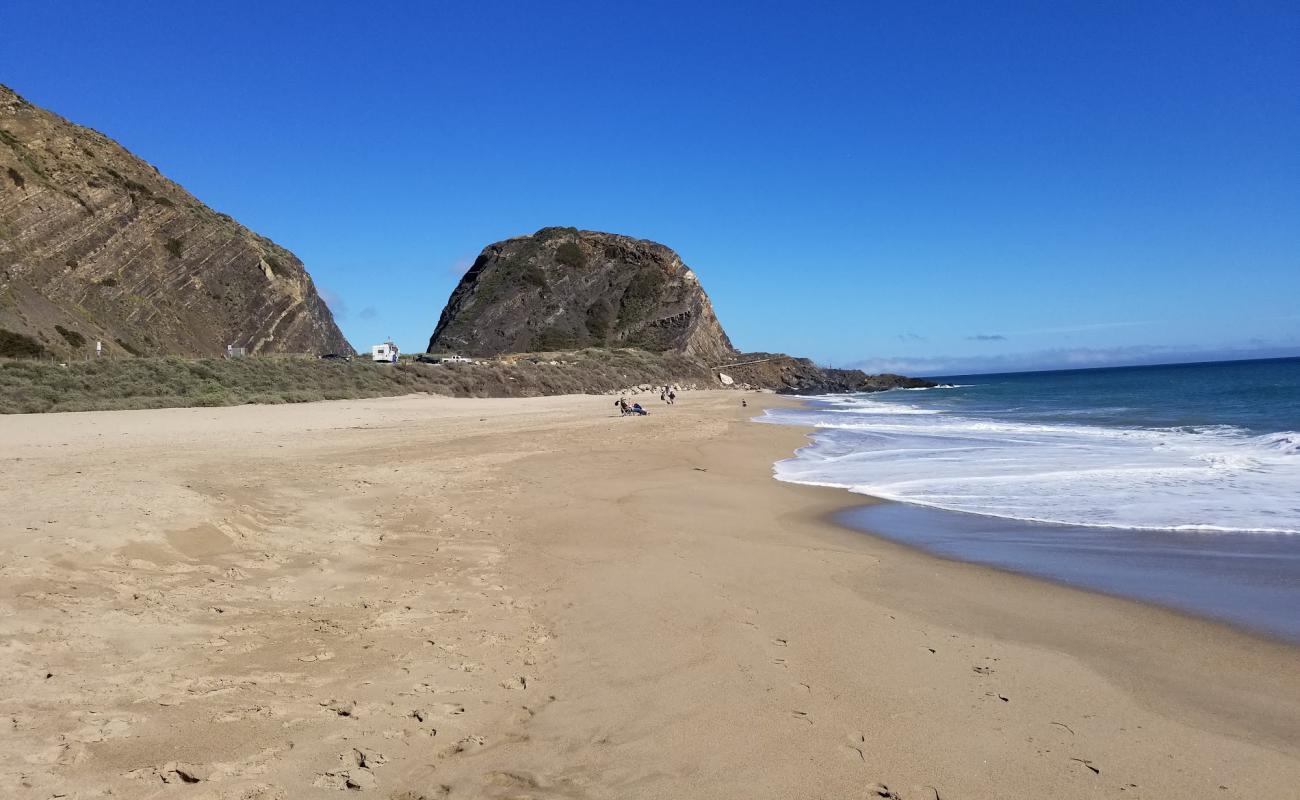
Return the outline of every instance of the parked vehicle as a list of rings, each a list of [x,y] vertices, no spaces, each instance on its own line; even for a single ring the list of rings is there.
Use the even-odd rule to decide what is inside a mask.
[[[353,357],[350,355],[334,353],[327,353],[319,356],[319,359],[324,360],[334,360],[351,361]]]
[[[391,340],[381,344],[372,346],[372,361],[377,362],[397,364],[399,356],[399,349]]]

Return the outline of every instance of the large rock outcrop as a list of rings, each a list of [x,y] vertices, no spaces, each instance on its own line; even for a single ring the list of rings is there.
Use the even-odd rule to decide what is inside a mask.
[[[429,343],[429,352],[457,352],[479,356],[521,352],[576,349],[586,347],[630,347],[659,352],[678,352],[706,366],[734,359],[734,350],[694,272],[667,246],[626,236],[567,228],[545,228],[530,236],[509,239],[486,247],[453,291]]]
[[[106,136],[30,104],[5,86],[0,86],[0,337],[19,353],[35,350],[67,356],[86,354],[98,338],[111,353],[213,355],[233,344],[254,353],[352,351],[300,261],[292,253],[208,207]]]

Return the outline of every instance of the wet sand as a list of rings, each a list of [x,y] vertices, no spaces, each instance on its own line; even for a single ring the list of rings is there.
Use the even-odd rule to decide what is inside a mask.
[[[643,798],[864,797],[877,782],[904,798],[1282,797],[1300,784],[1300,649],[1160,609],[932,556],[829,523],[828,517],[853,501],[841,492],[774,482],[770,464],[804,442],[802,430],[749,423],[774,396],[692,392],[643,418],[619,418],[605,396],[476,401],[421,397],[284,406],[0,417],[0,547],[0,731],[0,787],[15,797],[330,798],[345,790],[382,798],[488,797]]]
[[[877,502],[834,515],[837,522],[950,558],[988,565],[1083,588],[1161,605],[1233,624],[1261,634],[1300,644],[1300,537],[1291,534],[1160,531],[1076,526],[1011,520],[892,502]]]

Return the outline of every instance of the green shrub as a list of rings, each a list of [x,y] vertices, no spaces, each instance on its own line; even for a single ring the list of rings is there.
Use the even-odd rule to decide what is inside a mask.
[[[113,179],[130,192],[137,193],[149,196],[153,194],[151,189],[145,185],[124,176],[111,168],[107,168],[106,171]]]
[[[537,351],[565,350],[574,348],[579,345],[578,337],[574,333],[554,328],[547,328],[535,334],[530,344],[530,349]]]
[[[599,343],[603,343],[614,326],[615,314],[612,308],[607,302],[601,301],[587,309],[585,325],[593,340]]]
[[[23,164],[36,175],[43,179],[47,177],[39,162],[33,157],[28,149],[17,137],[5,130],[0,129],[0,142],[8,145]]]
[[[555,257],[557,262],[564,266],[574,268],[580,268],[586,266],[586,258],[585,254],[581,248],[576,242],[570,241],[566,241],[559,245],[556,251]]]
[[[647,313],[651,311],[657,303],[667,279],[661,269],[651,265],[646,265],[638,270],[621,298],[621,307],[618,320],[620,327],[627,327],[643,320]]]
[[[275,276],[280,277],[286,277],[290,275],[289,270],[285,268],[281,261],[275,255],[269,254],[265,254],[263,258]]]
[[[129,343],[120,338],[116,338],[115,341],[121,348],[133,356],[140,357],[144,355],[141,351]]]
[[[165,243],[165,248],[172,257],[177,259],[181,258],[183,251],[183,243],[180,239],[172,238],[168,238]]]
[[[525,284],[531,285],[542,289],[546,288],[546,280],[544,272],[538,265],[530,263],[524,266],[521,271],[523,280]]]
[[[45,351],[40,342],[30,336],[0,328],[0,356],[12,358],[36,358],[42,356]]]
[[[55,324],[55,329],[68,343],[71,347],[80,348],[85,345],[86,339],[80,332],[66,328],[59,324]]]
[[[579,234],[578,228],[570,227],[562,227],[552,226],[540,229],[533,235],[533,239],[540,242],[544,242],[562,236],[575,236]]]

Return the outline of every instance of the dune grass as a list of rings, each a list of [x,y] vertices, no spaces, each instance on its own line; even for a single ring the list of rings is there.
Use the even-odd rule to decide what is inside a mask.
[[[0,413],[20,413],[289,403],[427,393],[465,397],[501,397],[610,392],[641,384],[713,385],[713,375],[705,368],[678,355],[632,350],[591,350],[545,354],[539,364],[526,359],[447,365],[417,363],[377,364],[361,359],[347,362],[285,357],[257,357],[234,359],[143,358],[74,362],[63,365],[46,361],[0,360]]]

